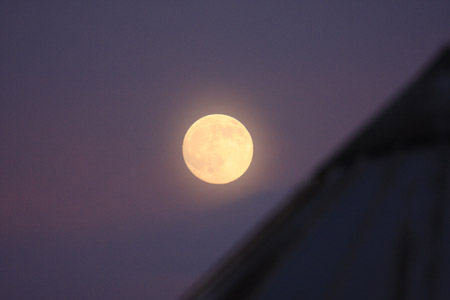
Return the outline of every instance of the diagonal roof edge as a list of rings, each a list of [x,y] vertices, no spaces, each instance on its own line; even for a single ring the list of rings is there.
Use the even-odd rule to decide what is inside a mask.
[[[325,173],[331,166],[349,163],[359,156],[372,156],[387,152],[395,148],[414,147],[434,143],[444,139],[450,140],[450,42],[436,56],[428,67],[410,84],[383,109],[361,130],[356,133],[340,150],[319,168],[319,174]]]
[[[242,297],[258,285],[261,279],[272,267],[273,260],[267,258],[276,258],[278,250],[270,246],[277,234],[291,217],[308,205],[311,199],[320,189],[327,173],[336,166],[350,163],[360,156],[377,156],[397,148],[414,147],[450,140],[450,43],[437,57],[423,73],[398,96],[360,131],[333,156],[320,167],[310,181],[299,189],[264,222],[234,248],[182,297],[182,299],[229,299],[238,295]],[[428,102],[422,97],[430,95],[434,97]],[[440,84],[436,85],[437,79],[442,76],[443,80]]]

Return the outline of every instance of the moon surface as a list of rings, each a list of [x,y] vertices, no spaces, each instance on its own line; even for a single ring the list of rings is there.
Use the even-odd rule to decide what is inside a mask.
[[[185,135],[182,148],[184,160],[188,168],[196,177],[208,183],[215,184],[225,184],[234,181],[245,173],[251,163],[253,155],[253,144],[251,136],[243,124],[237,120],[229,116],[221,114],[213,114],[202,117],[192,124]]]

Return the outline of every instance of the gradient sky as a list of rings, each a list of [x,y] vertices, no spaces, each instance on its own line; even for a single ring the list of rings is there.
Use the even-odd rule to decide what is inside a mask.
[[[319,165],[409,83],[450,38],[450,1],[290,1],[6,1],[0,3],[0,291],[3,299],[175,299],[277,206],[300,184],[308,179]],[[229,114],[242,122],[252,134],[255,150],[253,163],[242,179],[227,185],[209,185],[198,180],[188,171],[182,159],[181,146],[184,133],[195,120],[209,113]]]

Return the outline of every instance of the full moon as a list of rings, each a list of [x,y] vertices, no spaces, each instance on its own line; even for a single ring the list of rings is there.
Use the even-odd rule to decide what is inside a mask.
[[[189,170],[198,178],[208,183],[215,184],[225,184],[234,181],[245,173],[251,163],[253,155],[253,144],[251,136],[243,124],[237,120],[229,116],[221,114],[212,114],[201,118],[192,124],[188,130],[184,138],[182,149],[184,160]]]

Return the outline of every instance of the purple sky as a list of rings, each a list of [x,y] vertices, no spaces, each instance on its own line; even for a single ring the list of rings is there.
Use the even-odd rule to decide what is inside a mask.
[[[5,299],[174,299],[184,291],[276,207],[302,182],[308,180],[315,168],[415,77],[450,37],[450,1],[410,1],[402,4],[394,1],[220,1],[109,1],[2,1],[0,6],[0,292]],[[211,113],[229,114],[242,122],[252,134],[255,150],[254,159],[247,173],[237,181],[227,185],[209,185],[198,180],[185,167],[181,152],[182,138],[194,120]]]

